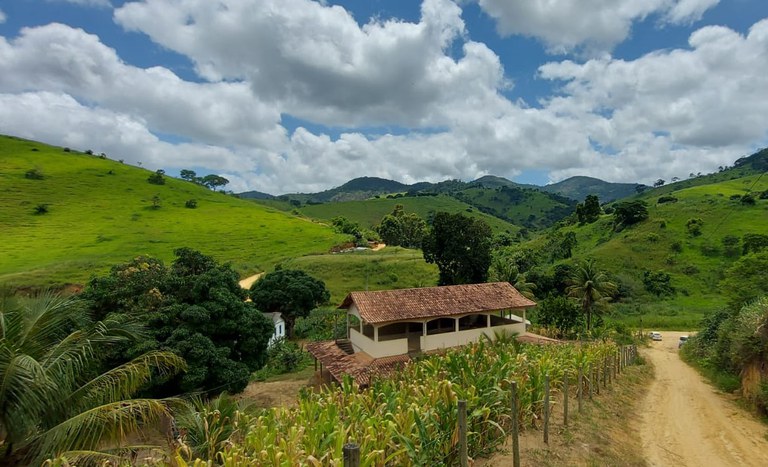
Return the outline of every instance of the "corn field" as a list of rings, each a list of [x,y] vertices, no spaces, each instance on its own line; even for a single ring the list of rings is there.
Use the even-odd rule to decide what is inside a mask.
[[[520,424],[523,428],[538,425],[541,415],[545,375],[549,374],[551,388],[560,388],[565,377],[575,384],[579,366],[585,371],[616,352],[616,345],[603,343],[541,346],[520,344],[515,342],[480,343],[449,351],[408,365],[393,376],[374,380],[369,388],[361,391],[349,379],[340,386],[302,393],[296,408],[274,408],[257,415],[236,414],[228,422],[234,424],[233,434],[211,460],[215,464],[231,467],[256,465],[287,466],[310,465],[343,466],[342,447],[351,441],[360,445],[360,466],[405,465],[456,465],[458,455],[457,400],[467,400],[468,444],[469,455],[475,458],[491,452],[503,442],[511,425],[510,382],[517,380]],[[205,461],[198,459],[187,465],[210,465]]]

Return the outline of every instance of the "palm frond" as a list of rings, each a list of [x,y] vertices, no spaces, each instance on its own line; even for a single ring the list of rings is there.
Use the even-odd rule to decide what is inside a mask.
[[[169,376],[186,369],[186,364],[183,358],[171,352],[157,351],[151,351],[106,372],[87,382],[72,392],[66,402],[75,410],[87,408],[131,397],[149,381],[154,375]]]
[[[159,427],[170,415],[169,405],[178,402],[173,399],[160,400],[150,399],[132,399],[105,404],[80,413],[72,417],[29,440],[29,454],[36,460],[58,456],[65,452],[80,451],[95,451],[119,446],[126,442],[127,436],[149,427]]]

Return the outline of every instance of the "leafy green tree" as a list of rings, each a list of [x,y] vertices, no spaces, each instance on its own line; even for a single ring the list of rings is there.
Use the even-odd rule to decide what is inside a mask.
[[[566,297],[557,295],[551,295],[539,302],[535,312],[536,323],[550,329],[557,329],[559,332],[558,338],[567,338],[575,331],[583,326],[583,318],[578,305]]]
[[[113,315],[138,320],[148,327],[147,336],[131,345],[116,347],[106,358],[113,362],[153,349],[170,350],[186,359],[189,369],[183,376],[166,381],[163,385],[154,387],[153,391],[160,394],[199,391],[212,393],[226,390],[233,393],[242,391],[248,383],[250,374],[265,364],[267,343],[273,332],[273,324],[251,303],[245,301],[246,293],[239,285],[238,276],[229,265],[220,265],[212,258],[189,248],[175,249],[176,258],[170,268],[157,259],[139,257],[128,263],[113,267],[109,275],[92,279],[82,294],[98,317]]]
[[[164,175],[165,171],[161,169],[158,169],[157,171],[149,176],[147,180],[150,184],[160,185],[164,185],[165,184],[165,180]]]
[[[451,214],[444,212],[438,212],[434,217],[433,222],[428,234],[423,240],[423,252],[425,260],[429,263],[437,264],[439,271],[439,285],[447,285],[477,283],[481,283],[486,281],[491,260],[491,247],[493,235],[490,226],[480,219],[467,217],[459,213]]]
[[[217,187],[226,186],[229,182],[229,180],[221,176],[214,174],[209,174],[199,179],[200,183],[205,186],[212,190],[216,190]]]
[[[744,205],[755,205],[756,203],[755,197],[751,194],[748,193],[744,195],[741,198],[740,202]]]
[[[332,217],[331,222],[334,228],[337,232],[342,234],[351,235],[355,237],[356,241],[362,239],[362,230],[359,224],[350,220],[343,216],[337,216],[333,218]]]
[[[280,312],[286,324],[286,336],[291,338],[297,317],[308,317],[311,310],[322,304],[326,303],[329,299],[330,295],[323,281],[317,279],[300,270],[279,269],[264,276],[252,285],[250,291],[250,297],[257,308],[264,312]]]
[[[725,271],[725,277],[721,284],[721,289],[729,301],[729,307],[734,311],[739,310],[743,305],[756,298],[762,295],[768,295],[768,251],[765,251],[757,253],[753,253],[743,256]]]
[[[614,210],[614,225],[618,228],[634,225],[648,218],[647,204],[641,200],[636,200],[617,203]]]
[[[576,213],[579,223],[583,225],[596,222],[598,220],[601,213],[601,209],[599,199],[596,195],[587,195],[583,203],[579,203],[576,207]]]
[[[73,452],[83,455],[125,444],[129,435],[150,426],[158,427],[170,415],[169,406],[174,400],[133,399],[134,395],[154,376],[167,377],[183,369],[184,361],[172,352],[152,351],[141,354],[121,365],[101,368],[101,354],[113,346],[133,339],[142,332],[135,324],[110,318],[96,322],[79,300],[45,293],[35,298],[19,301],[5,294],[0,297],[0,421],[0,464],[11,465],[27,464],[38,465],[46,458]]]
[[[670,274],[663,271],[658,271],[654,272],[650,271],[644,271],[643,276],[643,283],[645,288],[648,292],[652,293],[658,297],[665,296],[670,296],[675,294],[675,289],[671,284],[671,278]]]
[[[196,182],[197,178],[197,175],[195,171],[186,169],[182,169],[180,172],[180,177],[184,180],[186,180],[192,182]]]
[[[407,248],[420,248],[427,230],[426,222],[414,213],[405,213],[402,205],[397,204],[392,213],[384,216],[376,229],[385,244],[393,246],[401,246]]]
[[[616,285],[610,281],[607,274],[598,268],[594,260],[587,260],[578,265],[573,271],[569,281],[569,285],[567,292],[569,296],[577,299],[586,318],[587,332],[592,328],[592,315],[595,310],[595,306],[605,304],[617,290]]]

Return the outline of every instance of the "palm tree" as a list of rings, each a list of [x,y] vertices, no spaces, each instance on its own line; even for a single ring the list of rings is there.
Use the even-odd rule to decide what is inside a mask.
[[[170,417],[170,405],[177,400],[130,399],[154,375],[165,377],[176,373],[185,367],[184,360],[170,352],[150,352],[122,365],[100,372],[101,354],[106,346],[135,337],[140,330],[135,323],[123,323],[112,320],[93,322],[80,301],[48,293],[23,301],[16,300],[6,293],[0,293],[0,464],[39,464],[42,459],[67,454],[83,457],[106,453],[108,449],[125,444],[127,436],[138,431],[142,427],[157,426]]]
[[[590,259],[582,263],[576,267],[568,281],[569,285],[566,291],[569,296],[579,300],[583,312],[586,316],[587,320],[587,331],[591,330],[591,322],[593,307],[597,304],[607,302],[612,294],[617,290],[616,285],[610,281],[607,275],[604,271],[598,269],[594,261]]]
[[[520,273],[516,264],[503,256],[497,256],[493,258],[489,271],[489,280],[497,282],[508,282],[514,286],[523,296],[530,299],[534,299],[534,290],[537,288],[535,283],[528,282],[525,273]]]

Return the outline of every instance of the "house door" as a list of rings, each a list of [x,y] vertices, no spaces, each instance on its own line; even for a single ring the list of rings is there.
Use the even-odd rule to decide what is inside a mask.
[[[423,332],[423,327],[421,323],[409,323],[407,337],[408,335],[408,352],[421,352],[420,340]]]

